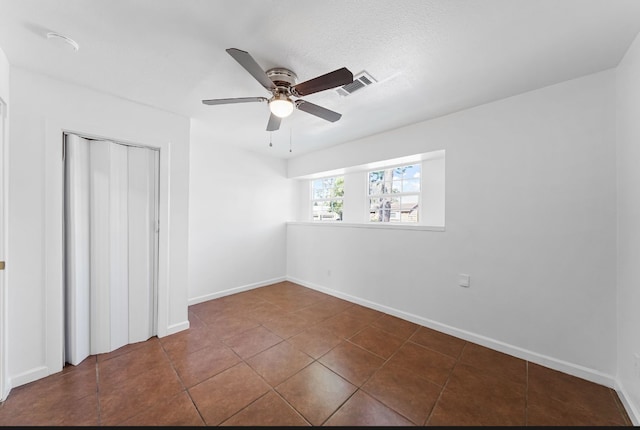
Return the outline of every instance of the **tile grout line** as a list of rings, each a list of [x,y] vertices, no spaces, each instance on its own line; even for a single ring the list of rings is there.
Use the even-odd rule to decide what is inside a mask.
[[[172,366],[185,390],[189,398],[205,426],[209,425],[203,416],[200,410],[195,402],[192,397],[188,387],[184,383],[184,382],[175,368],[172,361],[170,360]],[[195,384],[194,387],[209,380],[214,377],[234,367],[241,363],[236,363],[205,379]],[[223,346],[227,348],[242,362],[244,361],[235,350],[226,344],[226,343],[222,338],[218,338],[215,336],[217,341],[219,341]],[[206,329],[209,328],[209,324],[196,315],[198,317]],[[214,335],[207,331],[208,335],[214,336]],[[227,417],[228,420],[231,417]],[[163,348],[164,351],[164,345]]]
[[[253,371],[270,388],[266,392],[246,405],[224,420],[220,425],[234,416],[235,416],[265,396],[270,392],[273,392],[291,408],[306,422],[311,425],[307,418],[291,404],[277,391],[275,386],[273,386],[247,362],[247,360],[257,355],[285,342],[292,346],[287,340],[278,335],[261,322],[255,321],[262,327],[281,338],[281,341],[245,359],[238,354],[233,348],[221,339],[221,342],[233,352],[241,361],[243,363]],[[318,360],[310,356],[303,351],[295,349],[310,357],[312,361],[301,369],[290,375],[278,384],[279,385],[288,380]],[[278,306],[265,300],[262,300],[275,306]]]
[[[290,407],[308,423],[312,426],[314,425],[303,415],[301,411],[300,411],[285,398],[280,393],[275,386],[270,389],[275,393]],[[282,381],[277,384],[278,387],[284,383],[313,364],[318,360],[302,351],[295,349],[309,356],[312,360],[311,362],[302,368],[290,375]],[[264,381],[271,386],[266,380]],[[318,364],[323,365],[319,361]],[[264,379],[261,375],[257,375]]]
[[[193,406],[203,422],[206,426],[206,422],[200,411],[194,401],[187,387],[179,373],[175,367],[173,361],[166,350],[162,342],[159,341],[162,350],[166,358],[169,363],[171,368],[180,382],[184,392],[186,393]],[[176,394],[172,397],[174,397],[178,394]]]
[[[96,392],[97,414],[97,418],[98,426],[102,426],[101,406],[100,399],[99,366],[99,362],[97,356],[96,357],[95,371],[96,379]]]
[[[319,363],[319,358],[320,358],[335,348],[335,346],[328,351],[317,359],[313,357],[305,352],[300,350],[287,341],[287,339],[289,339],[293,337],[299,333],[297,333],[292,336],[286,339],[283,339],[283,342],[286,342],[298,351],[306,355],[312,359],[313,360],[302,368],[290,375],[282,381],[278,382],[278,386],[289,380],[313,364],[316,363],[326,368],[330,371],[334,373],[331,369],[329,369],[320,362]],[[285,398],[278,391],[276,386],[271,387],[271,389],[274,393],[275,393],[290,407],[308,423],[312,426],[314,426],[301,412]],[[261,375],[256,372],[256,373],[260,377],[270,386],[272,385]],[[345,403],[343,402],[337,409],[330,415],[332,415]],[[310,328],[318,325],[319,321],[310,326]],[[246,363],[251,369],[255,371],[255,369],[248,364],[250,363]],[[321,321],[325,321],[327,319],[332,318],[330,317],[329,317],[322,320]],[[241,409],[244,410],[248,405]],[[266,328],[271,331],[268,327],[264,327]],[[341,376],[336,374],[336,375],[341,377],[342,378]],[[333,316],[337,315],[336,313],[335,315],[331,315]],[[272,347],[268,348],[267,349],[267,350],[271,348]],[[323,423],[327,421],[325,419],[325,421]],[[327,420],[329,419],[328,417]]]
[[[335,409],[320,425],[320,426],[324,426],[343,406],[345,404],[359,391],[360,391],[360,387],[356,387],[356,390],[347,397],[342,403],[338,405]],[[332,369],[327,369],[330,370]]]
[[[367,322],[364,326],[352,334],[349,338],[338,336],[334,332],[331,332],[342,340],[338,344],[331,348],[319,357],[315,358],[297,348],[295,349],[301,352],[310,357],[313,361],[285,379],[277,385],[280,385],[293,377],[297,374],[305,369],[314,363],[317,363],[322,366],[329,371],[351,384],[351,382],[328,367],[318,360],[329,353],[339,346],[342,342],[346,342],[359,348],[376,356],[384,359],[384,357],[381,357],[350,341],[350,338],[356,335],[365,329],[371,326],[374,321],[382,317],[384,315],[380,315],[379,317]],[[320,425],[324,425],[327,421],[341,409],[343,405],[349,401],[358,391],[361,391],[361,387],[381,368],[383,367],[388,360],[388,359],[359,386],[353,384],[356,388],[345,400],[338,405],[335,409]],[[313,426],[300,411],[299,411],[283,397],[276,389],[276,387],[272,387],[272,391],[273,391],[295,411],[301,416],[310,424]],[[350,306],[333,315],[332,316],[316,322],[310,326],[310,328],[318,326],[322,322],[327,320],[347,310]],[[390,407],[385,404],[379,400],[374,398],[374,399],[382,404],[387,407]],[[410,338],[418,328],[409,336]],[[242,410],[250,405],[246,405]],[[246,364],[253,369],[247,362]],[[262,375],[257,374],[263,379]],[[284,342],[288,339],[283,339]],[[404,415],[400,414],[399,415],[404,417]],[[266,380],[264,381],[270,385]],[[363,389],[362,392],[366,393]],[[397,414],[398,412],[394,410]],[[393,410],[392,408],[389,409]],[[240,411],[236,412],[239,413]]]
[[[225,421],[238,414],[245,409],[256,402],[267,394],[272,390],[280,398],[300,416],[307,423],[311,424],[301,412],[299,411],[284,398],[276,389],[276,387],[271,386],[271,384],[261,375],[242,357],[229,345],[225,339],[220,338],[219,341],[226,347],[230,349],[233,354],[235,354],[240,361],[251,369],[258,377],[262,379],[264,383],[268,385],[270,389],[262,395],[255,399],[251,402],[240,409],[230,416],[225,419]],[[283,338],[266,326],[264,325],[262,321],[255,321],[259,326],[265,328],[265,329],[281,338],[281,341],[276,344],[269,347],[264,350],[257,353],[247,358],[248,359],[280,344],[288,339]],[[317,361],[315,358],[310,356],[303,351],[300,351],[311,358],[312,360],[309,364],[304,367],[288,377],[283,381],[281,381],[279,385],[281,384],[309,366],[310,365]],[[278,305],[260,297],[256,298],[261,301],[280,308]],[[206,327],[210,326],[208,324],[201,320]],[[191,399],[199,414],[200,412],[195,405],[192,398]],[[248,330],[245,330],[237,334],[242,334]],[[218,373],[219,374],[227,370],[226,369]],[[236,363],[233,367],[241,363]],[[206,425],[206,422],[203,418],[203,421]],[[198,383],[204,382],[203,380]],[[312,304],[308,306],[314,306]],[[284,312],[287,313],[292,313],[290,312]],[[210,377],[214,377],[214,375]],[[207,380],[211,378],[207,378]],[[190,393],[189,396],[191,398]]]
[[[409,340],[415,333],[418,329],[419,328],[416,328],[413,333],[411,333],[395,351],[386,359],[385,360],[379,368],[369,376],[361,386],[363,386],[389,362],[398,352],[405,344],[409,342]],[[382,329],[381,330],[390,335],[394,335]],[[361,348],[367,351],[369,351],[364,348]],[[376,354],[374,353],[374,355],[378,355]],[[384,357],[380,357],[383,358],[384,360]],[[371,326],[374,327],[376,326]]]
[[[371,374],[361,386],[362,387],[372,378],[397,354],[400,349],[410,342],[411,337],[418,331],[420,326],[418,325],[415,329],[403,342],[382,364],[376,371]],[[361,390],[365,393],[370,396],[375,400],[379,402],[386,407],[395,412],[409,421],[413,423],[413,420],[393,408],[372,394],[367,392],[366,390]],[[378,328],[382,331],[392,336],[399,337],[388,331],[378,327],[371,325],[372,323],[368,325],[375,328]],[[381,319],[385,314],[382,314],[377,320]]]
[[[463,354],[465,349],[467,348],[468,343],[466,340],[462,349],[458,355],[454,364],[450,370],[446,380],[441,389],[439,394],[422,426],[426,426],[432,417],[437,405],[441,399],[446,388],[450,380],[452,374],[454,370],[460,362],[460,360]]]
[[[171,366],[179,380],[184,390],[201,420],[202,420],[203,424],[208,425],[202,414],[200,410],[195,402],[192,397],[188,387],[186,386],[179,373],[175,367],[173,361],[166,350],[163,343],[160,341],[160,345]],[[194,312],[195,317],[198,318],[205,328],[209,326]],[[200,381],[197,385],[205,381]],[[198,349],[198,351],[205,348]],[[211,379],[208,378],[204,380]]]
[[[318,360],[332,351],[343,342],[348,342],[352,344],[349,339],[338,336],[330,330],[335,335],[342,340],[336,345],[317,358],[311,357],[313,361],[303,368],[291,375],[284,381],[282,381],[279,385],[283,383],[309,366],[314,363],[317,363],[344,380],[351,384],[348,380],[323,364],[323,363]],[[320,425],[324,425],[327,421],[341,409],[343,405],[347,402],[359,391],[366,381],[360,386],[356,386],[356,390],[341,403],[334,410]],[[345,311],[348,307],[343,310],[329,317],[317,322],[310,327],[316,327],[321,321],[325,321]],[[304,417],[300,411],[299,411],[278,393],[283,400],[297,412]],[[362,329],[356,331],[352,336],[354,336],[370,325],[366,324]],[[304,419],[313,426],[306,418]],[[277,392],[274,386],[273,390]],[[307,355],[304,351],[300,351]]]
[[[307,418],[299,411],[285,398],[273,387],[272,390],[276,395],[292,409],[306,422],[311,426],[313,426]],[[312,364],[313,362],[303,368],[302,370]],[[277,385],[279,385],[283,383],[284,381],[283,381]],[[285,381],[288,380],[289,379],[288,377]],[[298,373],[297,371],[294,375]]]
[[[388,358],[384,362],[376,371],[371,374],[363,384],[359,388],[365,393],[391,410],[397,413],[406,419],[410,422],[415,423],[411,419],[384,402],[380,399],[376,397],[373,393],[370,393],[365,390],[361,388],[370,380],[394,357],[395,357],[399,350],[408,343],[410,338],[419,330],[419,325]],[[387,331],[380,328],[380,330],[390,335],[394,335]]]
[[[343,405],[349,401],[357,392],[361,391],[366,395],[370,396],[373,399],[396,413],[411,422],[413,421],[366,391],[362,387],[389,361],[417,330],[417,328],[390,357],[386,359],[350,341],[350,338],[343,338],[343,341],[348,343],[385,360],[372,374],[367,377],[363,383],[358,386],[352,383],[344,377],[322,363],[317,359],[318,363],[339,377],[344,379],[352,385],[356,386],[356,390],[343,401],[320,425],[322,426],[341,409]],[[369,322],[366,326],[354,333],[351,337],[355,336],[366,328],[370,327],[372,322]],[[320,357],[321,358],[326,355],[340,345],[340,343],[332,348]],[[391,333],[384,331],[386,333],[391,335]]]

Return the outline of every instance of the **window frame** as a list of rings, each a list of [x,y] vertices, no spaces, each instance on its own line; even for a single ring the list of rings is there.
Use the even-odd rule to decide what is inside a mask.
[[[366,178],[365,183],[366,189],[365,193],[366,223],[373,225],[383,224],[402,225],[420,225],[422,217],[422,210],[423,174],[423,159],[415,162],[387,165],[380,167],[366,170]],[[418,190],[409,192],[403,191],[393,193],[393,184],[398,181],[394,180],[393,173],[390,181],[384,181],[392,183],[391,192],[376,194],[371,194],[371,173],[388,170],[395,171],[396,168],[418,166],[420,174],[419,180],[417,180],[418,186]],[[417,197],[416,221],[402,220],[402,207],[397,211],[393,211],[389,208],[390,215],[388,220],[376,220],[372,219],[371,200],[376,199],[386,199],[400,198],[401,202],[403,197]],[[393,212],[399,212],[400,219],[394,221],[392,217]],[[403,183],[408,180],[415,181],[413,178],[401,178],[399,181]]]
[[[310,217],[312,222],[340,222],[343,220],[344,210],[343,208],[345,199],[344,194],[344,188],[345,174],[339,174],[337,175],[333,175],[314,178],[309,181],[310,191]],[[331,195],[332,193],[326,198],[315,198],[315,190],[314,183],[317,181],[325,181],[328,179],[332,179],[334,183],[331,188],[323,187],[324,190],[332,190],[338,180],[342,178],[342,196],[337,196]],[[329,207],[334,202],[339,202],[341,203],[342,209],[337,219],[328,217],[324,218],[320,217],[316,219],[314,211],[314,207],[316,203],[329,203]],[[330,210],[329,213],[332,213]],[[332,212],[337,213],[339,212]]]

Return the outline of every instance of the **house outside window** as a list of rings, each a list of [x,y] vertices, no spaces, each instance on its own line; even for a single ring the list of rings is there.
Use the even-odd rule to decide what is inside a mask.
[[[343,213],[344,183],[344,176],[334,176],[311,180],[311,195],[312,217],[313,221],[341,221]]]
[[[369,218],[370,222],[419,223],[421,183],[421,163],[406,165],[368,171],[368,198]]]

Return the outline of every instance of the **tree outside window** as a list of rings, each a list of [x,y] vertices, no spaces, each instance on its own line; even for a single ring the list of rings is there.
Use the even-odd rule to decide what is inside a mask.
[[[336,176],[317,179],[311,181],[311,193],[312,219],[315,221],[341,221],[343,214],[344,180],[344,176]]]
[[[421,164],[408,165],[371,171],[368,175],[369,179],[369,188],[368,192],[369,204],[369,221],[374,222],[384,222],[417,223],[419,219],[419,206],[421,182]]]

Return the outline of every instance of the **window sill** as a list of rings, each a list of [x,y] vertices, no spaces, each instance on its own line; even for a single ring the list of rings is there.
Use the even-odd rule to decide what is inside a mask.
[[[295,225],[319,227],[330,227],[353,228],[378,229],[401,230],[433,231],[441,232],[445,232],[445,227],[434,226],[402,224],[380,223],[346,223],[339,221],[327,221],[305,222],[291,222],[287,222],[288,225]]]

